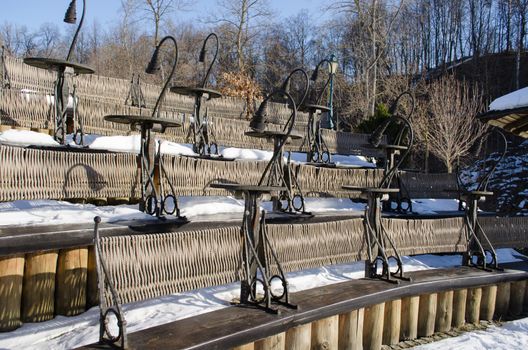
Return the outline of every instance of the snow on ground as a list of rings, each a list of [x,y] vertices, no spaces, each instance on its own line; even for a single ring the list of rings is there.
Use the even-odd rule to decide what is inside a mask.
[[[528,106],[528,87],[520,89],[506,95],[500,97],[494,100],[489,106],[490,111],[496,110],[495,111],[512,109],[517,108]]]
[[[140,135],[136,134],[127,136],[105,136],[86,134],[84,136],[84,146],[90,149],[99,150],[106,150],[114,152],[139,153],[140,151],[141,140]],[[11,129],[4,132],[0,133],[0,144],[4,144],[14,146],[26,147],[31,145],[38,146],[59,146],[52,136],[31,131],[23,131]],[[274,152],[252,149],[247,149],[231,147],[220,147],[219,154],[226,158],[231,158],[239,160],[246,160],[269,161]],[[333,155],[331,160],[340,166],[359,167],[366,167],[375,168],[376,164],[361,156],[347,155]],[[197,156],[190,144],[181,144],[159,139],[161,142],[161,154],[192,156]],[[302,163],[306,163],[306,153],[292,152],[291,157],[292,162]],[[73,133],[66,136],[66,144],[72,147],[80,147],[73,141]],[[285,156],[285,160],[287,160],[288,152]]]
[[[68,224],[79,224],[92,223],[95,216],[100,216],[104,222],[113,222],[135,220],[157,220],[153,217],[139,211],[138,205],[96,206],[92,204],[76,204],[64,201],[48,200],[21,200],[17,201],[0,203],[0,227],[7,226],[51,225]],[[244,202],[229,196],[213,196],[195,197],[183,196],[178,198],[182,215],[192,220],[204,219],[208,216],[213,218],[215,214],[234,214],[238,213],[242,216],[244,208]],[[344,213],[354,215],[363,215],[365,208],[365,203],[357,203],[345,198],[305,198],[305,210],[314,213]],[[458,204],[457,200],[420,199],[413,202],[413,212],[420,214],[431,214],[458,210]],[[272,211],[272,202],[261,202],[261,208],[267,211]]]
[[[59,146],[59,143],[54,140],[52,136],[42,133],[30,131],[22,130],[10,129],[0,133],[0,144],[12,146],[26,147],[31,145],[48,146]]]
[[[160,297],[155,299],[124,305],[127,328],[129,333],[228,307],[230,301],[239,296],[239,282],[226,285],[212,287]],[[0,349],[18,349],[22,348],[41,349],[60,349],[77,347],[98,341],[98,308],[94,307],[81,315],[72,317],[59,316],[52,320],[40,323],[27,323],[17,330],[7,333],[0,333]],[[300,271],[287,274],[289,284],[291,292],[296,292],[364,277],[364,262],[355,262]],[[432,255],[423,255],[411,257],[403,257],[405,271],[412,271],[436,268],[458,266],[461,261],[461,257],[456,255],[438,256]],[[505,339],[517,329],[526,331],[526,321],[514,321],[511,326],[505,325],[506,333],[494,334],[495,341],[509,342],[514,345],[513,340]],[[499,262],[521,261],[527,259],[511,249],[498,249]],[[460,347],[456,350],[465,350],[465,347]],[[277,285],[272,287],[281,288]]]
[[[496,326],[492,326],[484,331],[480,330],[466,333],[454,338],[449,338],[424,345],[415,347],[416,350],[434,350],[438,349],[451,350],[491,350],[502,349],[507,350],[522,349],[526,349],[528,345],[528,318],[524,318],[515,321],[507,322],[500,327]]]

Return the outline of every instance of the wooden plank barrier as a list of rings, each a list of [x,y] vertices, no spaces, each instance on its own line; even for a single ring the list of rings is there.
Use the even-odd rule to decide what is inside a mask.
[[[418,296],[413,296],[411,297],[407,297],[402,299],[402,311],[401,322],[400,339],[405,340],[409,340],[416,339],[417,337],[419,307],[420,297]]]
[[[383,344],[388,345],[395,344],[399,342],[400,335],[401,321],[401,307],[402,303],[401,299],[385,302],[385,314],[383,332]]]
[[[320,320],[312,323],[311,338],[311,349],[337,349],[338,345],[339,333],[338,335],[339,327],[339,316],[338,315],[325,318]]]
[[[95,250],[93,245],[88,248],[87,274],[86,299],[86,304],[87,308],[98,305],[99,304],[98,291],[97,276],[96,263]]]
[[[383,337],[384,321],[385,303],[381,303],[365,308],[364,324],[363,331],[363,350],[377,350],[381,348]]]
[[[15,329],[21,326],[21,314],[22,290],[24,271],[24,255],[18,255],[10,257],[0,257],[0,331],[6,331]]]
[[[273,336],[265,338],[255,342],[254,347],[255,350],[284,350],[285,348],[285,334],[284,332]]]
[[[448,291],[444,292],[438,293],[437,302],[437,306],[435,324],[435,332],[446,332],[450,330],[452,322],[453,308],[453,291]]]
[[[467,295],[467,289],[461,289],[459,290],[455,290],[453,296],[453,310],[452,327],[456,328],[462,326],[465,322],[466,307]]]
[[[509,309],[510,299],[511,283],[502,283],[498,285],[496,301],[495,312],[495,318],[500,320],[506,318],[508,314]]]
[[[77,315],[85,311],[87,298],[86,296],[87,286],[88,250],[88,248],[82,248],[64,249],[59,252],[57,267],[56,286],[55,313],[59,315],[70,316]]]
[[[513,317],[518,317],[523,311],[523,307],[524,297],[526,286],[527,281],[517,281],[511,283],[510,300],[509,311],[509,315]]]
[[[490,321],[494,319],[493,318],[495,310],[496,299],[497,295],[497,285],[487,286],[482,288],[482,293],[480,313],[480,319]]]
[[[338,350],[363,350],[362,338],[363,334],[364,312],[364,308],[358,310],[354,310],[348,313],[342,314],[339,317],[339,331]]]
[[[285,347],[286,349],[297,350],[310,349],[311,343],[311,336],[312,328],[311,324],[307,324],[295,327],[290,329],[286,332]]]
[[[480,307],[482,296],[482,288],[472,288],[468,290],[467,296],[466,315],[466,322],[469,323],[478,324],[480,319]]]
[[[25,322],[39,322],[48,320],[54,317],[55,286],[56,286],[55,280],[57,265],[58,251],[48,251],[50,252],[32,253],[26,255],[22,297],[23,302],[22,307],[22,320]]]
[[[421,295],[419,303],[418,324],[418,337],[424,337],[432,335],[434,333],[437,308],[437,293],[430,293],[432,294]]]

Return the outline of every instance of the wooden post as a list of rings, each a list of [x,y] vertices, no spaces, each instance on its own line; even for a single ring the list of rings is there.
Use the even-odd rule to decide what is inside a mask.
[[[254,350],[284,350],[285,348],[285,334],[284,332],[256,341],[254,344]]]
[[[437,294],[435,293],[420,295],[419,307],[418,322],[418,336],[421,337],[429,336],[434,333],[437,305]]]
[[[291,328],[286,332],[286,338],[285,343],[286,345],[286,349],[290,350],[306,350],[310,349],[311,343],[311,331],[312,327],[310,323],[303,325]]]
[[[254,350],[255,346],[255,343],[249,343],[247,344],[235,347],[231,350]]]
[[[417,338],[418,316],[419,312],[419,304],[420,296],[414,296],[412,297],[407,297],[402,299],[402,314],[401,319],[400,340],[411,340]]]
[[[482,288],[472,288],[468,290],[467,298],[466,313],[466,322],[474,324],[478,324],[480,319],[480,307],[482,296]]]
[[[526,287],[526,281],[515,281],[517,282],[512,282],[511,286],[510,297],[509,314],[512,316],[518,316],[522,313],[523,309],[524,296]]]
[[[364,350],[380,350],[382,345],[383,335],[384,311],[385,307],[385,303],[381,303],[365,308],[364,324],[363,331],[363,346]]]
[[[399,342],[401,323],[401,308],[402,302],[400,298],[396,300],[385,302],[385,313],[383,331],[383,344],[388,345],[396,344]]]
[[[335,315],[312,323],[311,336],[311,349],[338,349],[339,327],[339,315]]]
[[[58,251],[49,251],[51,252],[32,253],[26,255],[25,270],[24,274],[22,298],[22,320],[25,322],[40,322],[54,318],[55,281]]]
[[[528,311],[528,280],[527,283],[527,288],[525,289],[524,304],[524,308],[523,306],[524,311]]]
[[[496,300],[497,292],[497,285],[492,285],[488,286],[482,288],[482,295],[480,311],[480,319],[489,321],[493,320],[495,309]]]
[[[21,312],[22,290],[25,258],[24,260],[24,255],[15,255],[17,256],[4,257],[0,257],[0,332],[16,329],[22,325],[20,310]]]
[[[59,315],[71,316],[80,314],[85,311],[86,307],[87,274],[88,256],[88,248],[74,248],[72,249],[64,249],[59,252],[57,267],[57,281],[55,305],[55,313]]]
[[[362,350],[363,348],[362,339],[363,335],[364,309],[359,309],[346,314],[339,315],[339,331],[338,350]]]
[[[506,282],[507,283],[502,283],[498,285],[496,301],[495,312],[495,319],[504,319],[507,315],[509,310],[510,298],[510,283]]]
[[[467,289],[463,289],[459,290],[455,290],[453,296],[453,312],[452,327],[457,328],[465,324],[466,303],[467,299]]]
[[[93,245],[88,248],[87,278],[87,290],[86,294],[87,298],[87,308],[98,305],[99,303],[98,291],[97,276],[96,262],[95,253],[95,248]]]
[[[438,294],[437,305],[437,310],[435,322],[435,332],[446,332],[450,330],[452,322],[453,308],[453,291],[447,291]]]

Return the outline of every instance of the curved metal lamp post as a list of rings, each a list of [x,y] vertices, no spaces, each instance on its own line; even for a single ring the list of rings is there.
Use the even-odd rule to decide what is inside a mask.
[[[77,40],[78,35],[82,27],[85,15],[86,5],[86,0],[83,0],[83,10],[81,19],[75,33],[67,55],[65,60],[41,57],[25,58],[24,62],[29,65],[39,68],[49,70],[57,71],[57,78],[54,84],[54,112],[55,116],[54,135],[55,140],[64,145],[66,133],[70,131],[74,133],[74,142],[79,145],[83,145],[83,127],[82,122],[77,115],[77,105],[76,88],[75,83],[71,90],[68,82],[74,76],[80,74],[93,74],[94,70],[87,66],[80,64],[71,61]],[[72,0],[67,10],[64,18],[64,22],[72,24],[76,23],[76,0]],[[71,97],[72,101],[71,117],[69,117],[68,102]]]
[[[279,313],[279,309],[272,307],[273,302],[291,308],[298,307],[290,303],[288,285],[286,277],[276,253],[267,235],[265,212],[260,210],[260,200],[264,195],[274,197],[274,211],[279,198],[288,199],[289,211],[293,211],[293,181],[297,182],[290,170],[290,164],[284,164],[284,146],[289,138],[302,138],[292,133],[297,113],[297,103],[289,92],[290,80],[295,73],[302,73],[306,81],[306,86],[301,96],[301,103],[305,98],[308,91],[308,77],[305,71],[301,69],[297,69],[290,74],[280,88],[274,90],[263,100],[250,123],[251,131],[245,132],[248,136],[273,140],[274,146],[274,152],[257,185],[246,185],[219,183],[210,185],[214,188],[221,188],[232,192],[244,194],[245,206],[242,227],[241,268],[242,274],[241,278],[240,305],[251,305],[275,313]],[[290,117],[282,130],[266,130],[267,113],[267,105],[272,98],[285,99],[292,109]],[[273,281],[279,281],[283,289],[279,292],[272,290],[271,286]],[[272,264],[277,267],[278,274],[272,275],[270,269]],[[304,210],[304,201],[300,193],[302,206],[298,210]],[[263,291],[263,296],[258,295],[259,289]]]
[[[310,78],[312,88],[314,87],[319,75],[319,71],[322,65],[326,63],[329,68],[329,74],[325,84],[321,91],[313,102],[309,102],[299,107],[301,110],[309,113],[309,117],[305,139],[301,148],[301,150],[304,145],[307,141],[308,152],[307,150],[307,162],[316,165],[321,165],[334,166],[331,161],[331,154],[321,134],[321,113],[325,112],[329,113],[329,117],[331,121],[332,105],[331,92],[329,102],[330,106],[328,107],[321,104],[323,96],[329,85],[331,89],[334,74],[332,72],[333,63],[328,59],[325,58],[318,63]]]
[[[367,200],[367,205],[365,211],[365,221],[368,258],[365,262],[365,277],[376,278],[389,282],[398,283],[394,278],[409,280],[404,276],[402,259],[394,242],[382,224],[381,215],[383,204],[390,196],[399,195],[401,189],[391,187],[394,177],[398,175],[399,168],[410,153],[414,140],[414,135],[412,127],[407,118],[397,114],[396,110],[401,97],[408,92],[399,96],[391,108],[393,115],[377,128],[371,136],[369,142],[375,147],[380,147],[383,135],[391,124],[401,125],[393,144],[383,145],[386,150],[389,161],[387,162],[384,175],[377,187],[361,188],[354,186],[343,186],[346,190],[361,191],[363,198]],[[389,268],[389,260],[395,260],[398,269],[392,273]],[[394,251],[394,256],[388,256],[386,252],[388,247]],[[397,162],[394,158],[402,152]],[[378,267],[381,263],[381,273],[378,273]]]
[[[273,155],[270,161],[267,165],[259,181],[259,186],[263,185],[274,186],[284,186],[288,190],[281,192],[279,197],[273,198],[273,207],[275,211],[283,211],[291,213],[305,213],[304,197],[291,163],[290,156],[285,164],[284,159],[284,145],[291,139],[299,139],[303,137],[292,132],[295,122],[297,114],[297,106],[305,101],[308,93],[309,81],[307,73],[303,69],[299,68],[292,71],[285,80],[280,88],[273,91],[264,99],[250,122],[250,126],[254,131],[245,132],[247,136],[262,138],[266,138],[273,141],[274,147]],[[292,113],[281,131],[266,130],[267,113],[267,107],[272,98],[286,99],[292,109]],[[290,93],[291,79],[295,74],[299,74],[305,79],[305,86],[300,95],[300,99],[297,103]],[[284,209],[281,201],[286,201],[286,206]]]
[[[201,158],[214,159],[219,159],[218,157],[210,157],[213,155],[218,155],[218,146],[213,132],[210,127],[211,121],[207,114],[207,110],[203,114],[203,99],[205,94],[207,100],[223,97],[221,93],[215,90],[207,88],[211,72],[217,58],[219,47],[219,41],[218,36],[214,33],[210,33],[204,41],[199,56],[199,62],[205,64],[208,43],[211,39],[215,39],[215,49],[213,57],[201,82],[200,86],[195,87],[181,86],[175,86],[171,87],[171,91],[179,94],[191,96],[195,97],[195,103],[193,116],[194,120],[191,124],[191,128],[188,134],[192,133],[193,139],[193,151],[198,154]],[[220,159],[225,160],[225,157]]]

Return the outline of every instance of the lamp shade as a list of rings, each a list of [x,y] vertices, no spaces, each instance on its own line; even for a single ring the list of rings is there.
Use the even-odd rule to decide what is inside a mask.
[[[157,46],[146,69],[145,72],[148,74],[154,74],[160,70],[159,53],[159,46]]]
[[[250,122],[250,126],[253,130],[258,131],[264,131],[267,111],[267,100],[264,100],[260,105],[257,111]]]
[[[72,24],[76,23],[77,18],[76,9],[76,0],[72,0],[70,3],[68,8],[65,14],[64,21],[66,23]]]
[[[332,55],[329,61],[329,65],[328,66],[330,75],[331,74],[336,74],[338,67],[338,62],[335,56],[333,55]]]
[[[205,44],[204,47],[203,46],[200,52],[199,58],[199,62],[203,63],[205,61],[205,57],[206,53]]]
[[[319,66],[317,66],[313,72],[311,76],[310,80],[314,82],[317,81],[319,72]]]

